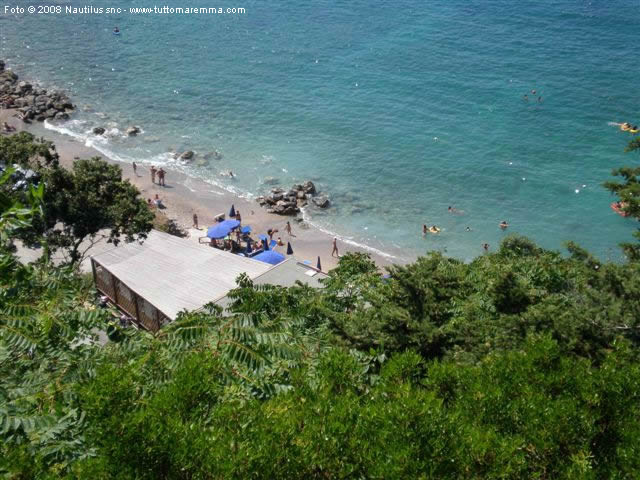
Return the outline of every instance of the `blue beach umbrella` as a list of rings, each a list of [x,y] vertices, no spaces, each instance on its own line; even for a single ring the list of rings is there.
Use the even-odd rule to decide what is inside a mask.
[[[287,249],[286,253],[287,255],[291,255],[293,254],[293,250],[291,245],[290,242],[287,242]]]
[[[275,265],[283,261],[284,261],[285,257],[281,254],[273,250],[268,250],[256,255],[253,259],[266,263],[270,264]]]
[[[229,214],[230,217],[235,217],[236,215],[235,209],[233,204],[232,204]]]
[[[252,230],[250,226],[245,226],[241,228],[241,233],[246,234],[251,233]]]
[[[221,222],[214,226],[210,227],[207,231],[207,237],[214,239],[220,239],[225,237],[235,228],[241,223],[236,220],[226,220]]]
[[[316,268],[321,271],[322,269],[321,265],[320,256],[318,256],[317,263],[317,264]]]

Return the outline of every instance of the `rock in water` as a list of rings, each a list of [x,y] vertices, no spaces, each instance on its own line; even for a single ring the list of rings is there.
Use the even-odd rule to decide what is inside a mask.
[[[94,127],[92,131],[95,135],[103,135],[105,132],[106,131],[105,128],[101,127]]]
[[[317,207],[322,208],[328,208],[330,205],[330,201],[328,197],[324,195],[320,195],[322,196],[314,197],[312,201]]]
[[[190,150],[188,151],[186,151],[179,156],[180,160],[191,160],[194,156],[194,152]]]
[[[307,181],[302,184],[302,189],[305,193],[310,194],[314,194],[316,193],[316,189],[314,183],[310,181]]]
[[[128,136],[135,136],[141,132],[141,131],[140,127],[136,126],[132,126],[127,128],[126,132]]]
[[[268,176],[264,178],[263,183],[263,184],[268,185],[276,185],[280,182],[279,181],[277,178]]]

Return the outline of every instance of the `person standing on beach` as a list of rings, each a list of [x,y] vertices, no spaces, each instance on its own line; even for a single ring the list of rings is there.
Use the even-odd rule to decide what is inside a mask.
[[[194,228],[199,229],[198,222],[198,217],[196,213],[194,213],[193,216],[193,224]]]
[[[166,172],[162,167],[158,170],[159,184],[159,185],[164,186],[165,186],[165,176]]]
[[[156,173],[157,171],[156,167],[153,164],[150,170],[152,183],[155,184]]]
[[[235,218],[241,225],[241,215],[239,210],[236,210],[236,214]]]
[[[137,165],[135,161],[133,162],[132,163],[133,171],[136,176],[137,176]]]
[[[292,234],[292,230],[291,225],[289,221],[286,222],[285,230],[288,234],[289,236],[294,237],[296,236]]]
[[[337,244],[337,239],[335,236],[332,243],[333,250],[332,248],[332,258],[335,254],[336,257],[339,257],[339,254]]]

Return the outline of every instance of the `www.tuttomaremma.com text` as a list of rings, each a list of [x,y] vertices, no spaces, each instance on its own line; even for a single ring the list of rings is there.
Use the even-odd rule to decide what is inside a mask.
[[[103,14],[120,14],[124,13],[137,14],[242,14],[246,13],[245,8],[197,7],[172,7],[166,6],[117,8],[113,7],[96,7],[92,6],[76,7],[53,5],[40,5],[36,6],[25,7],[13,6],[4,6],[4,13],[7,14],[63,14],[80,15]]]

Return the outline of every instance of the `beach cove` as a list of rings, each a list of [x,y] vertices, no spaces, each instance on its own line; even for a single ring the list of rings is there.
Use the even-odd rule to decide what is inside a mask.
[[[134,173],[132,164],[120,162],[107,157],[100,152],[79,142],[75,139],[44,128],[43,123],[27,124],[17,118],[17,111],[13,109],[0,109],[0,125],[6,122],[17,130],[15,132],[25,131],[53,142],[60,157],[60,164],[66,168],[72,167],[74,160],[98,157],[120,166],[123,172],[123,178],[127,179],[139,189],[143,198],[153,200],[157,194],[166,208],[160,210],[161,214],[174,221],[187,232],[191,240],[198,242],[200,237],[205,237],[207,227],[215,224],[215,217],[221,214],[227,215],[232,205],[242,216],[244,225],[251,225],[255,238],[259,234],[265,234],[270,229],[278,230],[273,239],[281,237],[285,247],[278,246],[274,249],[286,254],[286,243],[290,242],[294,250],[294,256],[301,261],[307,260],[315,266],[319,255],[323,271],[327,271],[336,266],[339,258],[331,256],[333,236],[305,223],[301,215],[298,222],[289,216],[283,216],[268,213],[254,201],[246,199],[224,189],[188,176],[181,172],[171,170],[167,170],[165,187],[151,181],[150,169],[143,165],[137,165],[137,173]],[[338,240],[339,251],[341,255],[349,251],[357,251],[370,254],[380,267],[394,263],[405,263],[406,260],[379,253]],[[198,216],[199,230],[193,227],[193,213]],[[292,226],[292,235],[288,235],[285,227],[288,220]]]
[[[330,198],[331,208],[306,211],[307,222],[328,233],[400,258],[414,258],[433,250],[468,262],[482,253],[485,242],[494,250],[507,233],[523,234],[544,247],[563,251],[566,241],[575,241],[603,260],[623,261],[618,243],[630,240],[629,221],[611,211],[612,196],[602,187],[612,169],[630,162],[622,152],[631,135],[612,125],[623,122],[640,123],[638,102],[623,85],[632,85],[640,72],[632,50],[640,23],[640,15],[624,3],[590,4],[544,1],[529,5],[453,1],[428,4],[406,0],[396,9],[378,8],[361,1],[343,9],[323,0],[316,4],[268,5],[249,0],[244,15],[203,16],[139,15],[64,15],[54,16],[0,15],[0,54],[20,76],[69,92],[78,108],[69,122],[51,122],[50,127],[98,150],[106,157],[148,167],[155,164],[253,200],[278,185],[285,189],[309,179]],[[193,161],[184,165],[172,156],[187,151],[196,152]],[[439,226],[441,234],[422,237],[422,224]],[[144,133],[129,139],[123,134],[130,125],[139,125]],[[107,129],[102,138],[90,134],[95,127]],[[505,233],[497,227],[503,219],[511,225]],[[125,0],[114,0],[112,7],[127,8]],[[69,7],[84,7],[84,3],[71,0]],[[465,214],[450,215],[449,205]],[[234,179],[220,174],[231,170],[236,174]],[[180,7],[179,2],[169,1],[167,7]]]

